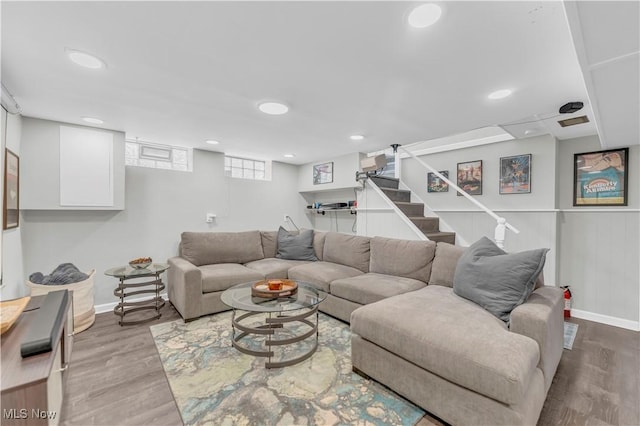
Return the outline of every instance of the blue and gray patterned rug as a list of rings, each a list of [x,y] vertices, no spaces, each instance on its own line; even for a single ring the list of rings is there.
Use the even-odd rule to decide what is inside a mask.
[[[232,425],[280,425],[303,424],[331,425],[336,424],[380,424],[413,425],[424,415],[424,411],[374,381],[368,380],[352,372],[350,357],[350,331],[348,325],[320,313],[320,335],[318,350],[312,357],[297,365],[274,369],[264,369],[265,359],[243,354],[231,347],[231,314],[227,312],[203,318],[186,324],[181,320],[155,325],[150,328],[172,391],[185,425],[217,424]],[[287,352],[282,356],[292,356]]]

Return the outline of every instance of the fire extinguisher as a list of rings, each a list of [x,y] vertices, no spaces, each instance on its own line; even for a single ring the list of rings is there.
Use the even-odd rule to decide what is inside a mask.
[[[572,294],[569,286],[563,286],[564,292],[564,318],[570,318],[571,316],[571,302]]]

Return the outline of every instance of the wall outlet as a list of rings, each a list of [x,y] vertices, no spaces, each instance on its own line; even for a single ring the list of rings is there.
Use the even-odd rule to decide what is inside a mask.
[[[206,216],[206,221],[207,223],[211,223],[214,222],[215,218],[216,218],[216,214],[211,213],[207,213]]]

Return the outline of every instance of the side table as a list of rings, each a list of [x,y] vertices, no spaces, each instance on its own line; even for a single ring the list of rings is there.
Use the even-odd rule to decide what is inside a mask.
[[[119,323],[121,326],[137,324],[160,318],[161,314],[160,309],[166,304],[160,293],[165,287],[161,280],[160,275],[169,268],[169,264],[156,264],[154,263],[143,269],[135,269],[130,266],[122,266],[109,269],[104,274],[115,277],[120,279],[118,287],[114,291],[114,295],[121,299],[114,309],[114,314],[120,317]],[[125,315],[143,310],[153,310],[152,316],[130,321],[125,321]],[[139,299],[133,302],[124,301],[126,297],[143,294],[152,294],[152,297],[142,300]],[[131,279],[153,277],[154,279],[150,281],[131,283],[124,282]],[[138,289],[131,291],[126,291],[130,289]]]

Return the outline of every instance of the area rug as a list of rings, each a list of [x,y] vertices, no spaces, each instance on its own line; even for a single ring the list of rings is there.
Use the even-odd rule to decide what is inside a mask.
[[[564,349],[571,350],[576,337],[578,328],[578,324],[566,322],[564,322]]]
[[[352,372],[350,357],[350,331],[348,325],[320,313],[318,350],[313,356],[297,365],[274,369],[264,369],[265,359],[243,354],[231,346],[231,314],[227,312],[203,318],[186,324],[181,320],[155,325],[150,328],[174,397],[185,425],[219,424],[226,425],[239,425],[346,424],[413,425],[424,415],[424,411],[381,385]]]

